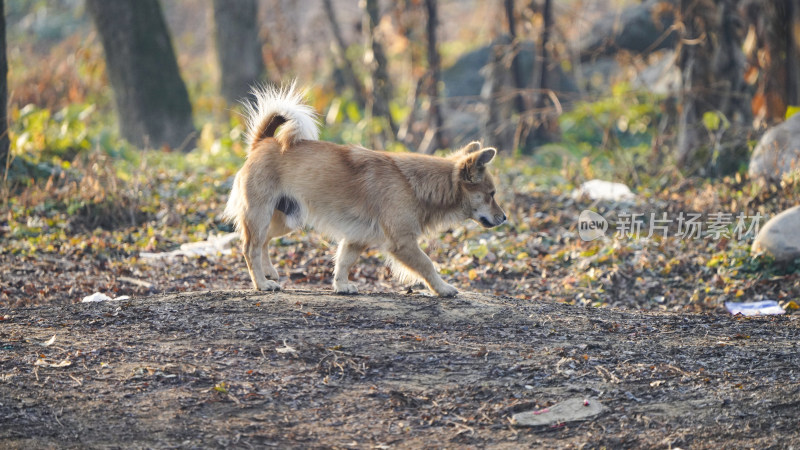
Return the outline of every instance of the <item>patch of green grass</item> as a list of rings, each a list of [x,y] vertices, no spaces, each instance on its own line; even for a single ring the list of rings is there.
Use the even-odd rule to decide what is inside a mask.
[[[562,142],[542,148],[543,153],[537,157],[541,162],[581,169],[567,175],[572,177],[616,179],[636,185],[650,181],[659,183],[664,181],[657,178],[662,174],[663,165],[653,161],[653,141],[660,131],[656,128],[663,117],[659,106],[664,98],[642,90],[636,90],[626,83],[618,83],[612,87],[611,95],[589,102],[580,102],[559,117],[559,123],[562,134]],[[667,159],[670,155],[661,155]]]

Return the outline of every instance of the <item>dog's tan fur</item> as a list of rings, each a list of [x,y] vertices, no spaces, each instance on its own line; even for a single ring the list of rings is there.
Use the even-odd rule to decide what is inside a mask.
[[[494,183],[485,166],[496,156],[496,150],[474,142],[445,158],[418,154],[380,152],[353,146],[344,146],[316,140],[317,132],[313,114],[292,86],[281,90],[265,88],[254,90],[258,103],[249,110],[250,151],[246,161],[235,178],[226,213],[242,233],[243,251],[254,287],[258,290],[279,290],[278,275],[270,260],[267,249],[268,242],[306,224],[338,240],[333,286],[336,293],[356,293],[358,288],[348,280],[349,271],[361,252],[371,246],[379,246],[389,253],[397,265],[421,279],[440,296],[454,296],[458,290],[442,280],[431,261],[419,247],[418,240],[421,235],[440,226],[471,218],[488,227],[500,225],[507,217],[494,199]]]

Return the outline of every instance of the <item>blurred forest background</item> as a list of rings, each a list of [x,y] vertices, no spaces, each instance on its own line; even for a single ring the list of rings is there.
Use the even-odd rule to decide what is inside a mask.
[[[8,130],[0,144],[2,179],[0,304],[15,306],[47,302],[73,302],[95,291],[141,295],[162,291],[249,287],[243,261],[236,248],[221,255],[144,257],[231,231],[220,217],[233,176],[246,155],[240,104],[255,83],[283,84],[296,78],[321,116],[322,139],[392,151],[445,152],[477,139],[500,149],[499,175],[510,224],[488,233],[466,223],[426,245],[444,273],[463,287],[525,298],[551,297],[567,303],[665,309],[713,310],[729,299],[772,298],[788,304],[800,294],[797,263],[779,264],[750,252],[749,242],[732,238],[691,240],[674,238],[580,241],[575,230],[581,209],[596,209],[612,222],[629,205],[571,195],[582,182],[597,178],[626,183],[636,194],[635,208],[645,213],[719,212],[773,215],[796,203],[800,189],[795,163],[800,153],[756,161],[756,144],[768,128],[789,122],[800,103],[800,8],[794,0],[404,0],[400,1],[282,0],[6,0],[4,35]],[[276,254],[288,283],[315,285],[330,279],[330,243],[312,233],[282,239]],[[378,290],[397,288],[373,251],[354,277]]]

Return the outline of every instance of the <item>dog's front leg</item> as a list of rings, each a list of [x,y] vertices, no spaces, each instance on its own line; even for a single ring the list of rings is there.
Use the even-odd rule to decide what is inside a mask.
[[[359,243],[354,243],[343,239],[339,244],[337,251],[333,285],[334,292],[340,294],[357,294],[358,290],[356,285],[349,282],[349,272],[355,262],[367,246]]]
[[[431,290],[435,291],[440,297],[450,297],[454,296],[459,292],[456,288],[444,282],[436,270],[431,260],[419,247],[415,239],[410,237],[406,237],[392,242],[389,249],[393,257],[407,268],[422,277]]]

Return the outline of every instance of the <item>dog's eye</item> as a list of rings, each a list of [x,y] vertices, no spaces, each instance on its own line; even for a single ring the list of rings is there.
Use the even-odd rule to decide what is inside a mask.
[[[496,191],[491,191],[489,194],[489,196],[493,198],[495,195]]]

